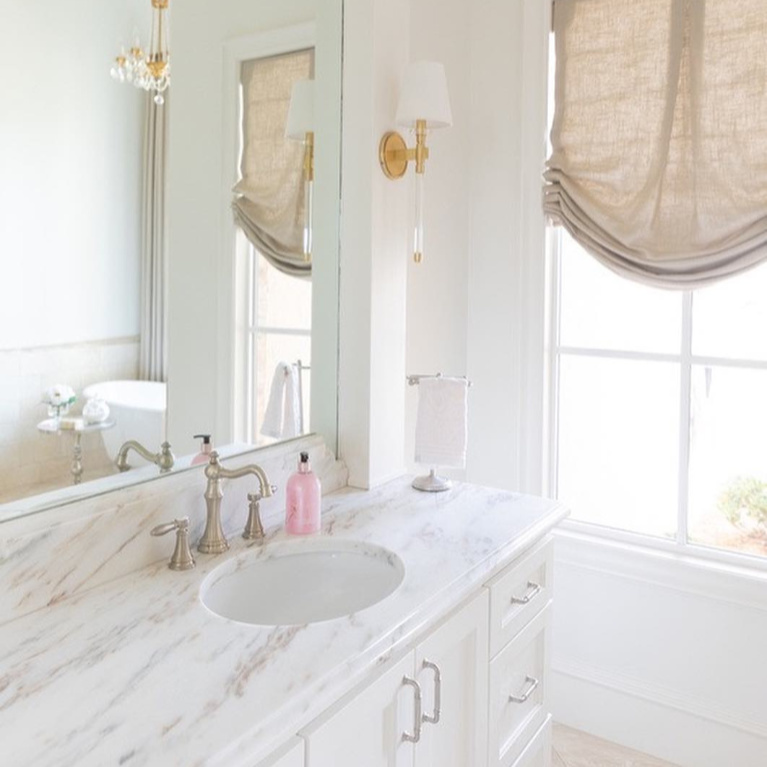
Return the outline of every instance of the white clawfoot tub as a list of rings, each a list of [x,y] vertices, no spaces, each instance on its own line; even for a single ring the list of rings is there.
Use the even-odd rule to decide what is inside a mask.
[[[122,444],[131,439],[136,440],[153,452],[158,452],[165,437],[165,422],[167,407],[167,384],[158,382],[124,380],[95,383],[85,388],[83,392],[85,399],[95,397],[105,400],[110,407],[110,419],[115,421],[115,427],[101,432],[105,447],[111,458],[115,459]]]

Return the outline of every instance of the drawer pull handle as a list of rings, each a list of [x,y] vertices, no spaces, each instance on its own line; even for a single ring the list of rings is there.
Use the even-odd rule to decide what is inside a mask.
[[[441,693],[442,681],[441,670],[438,665],[425,659],[423,662],[423,668],[432,670],[434,674],[434,709],[432,715],[423,714],[423,722],[437,725],[441,717]]]
[[[541,592],[542,586],[529,580],[527,584],[528,592],[524,597],[517,597],[513,596],[511,599],[511,604],[527,605]]]
[[[522,693],[519,696],[509,695],[509,702],[520,703],[525,703],[539,686],[539,679],[530,676],[526,676],[525,681],[526,686]]]
[[[422,693],[421,688],[417,681],[406,676],[403,679],[403,684],[414,688],[414,725],[412,734],[405,732],[402,736],[403,741],[408,742],[417,743],[421,740],[422,719]]]

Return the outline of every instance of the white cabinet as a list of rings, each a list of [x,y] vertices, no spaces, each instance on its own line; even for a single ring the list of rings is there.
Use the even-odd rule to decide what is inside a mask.
[[[421,741],[416,745],[416,767],[465,767],[469,765],[485,765],[487,757],[488,632],[488,609],[487,592],[483,593],[454,615],[416,648],[416,661],[417,679],[423,692],[423,724]]]
[[[405,678],[413,678],[413,658],[412,653],[338,709],[323,717],[306,731],[306,767],[406,767],[413,767],[414,744],[403,738],[404,733],[413,734],[416,686],[404,683]]]
[[[490,663],[490,726],[489,731],[490,767],[510,767],[533,736],[543,724],[547,718],[546,701],[547,671],[548,665],[549,609],[539,613]]]
[[[486,765],[487,744],[488,630],[488,594],[484,591],[440,626],[413,651],[376,681],[316,723],[304,733],[307,740],[307,767],[465,767]]]
[[[552,593],[552,545],[548,538],[492,578],[477,596],[438,625],[415,648],[372,683],[349,695],[302,732],[306,745],[305,767],[551,767],[551,718],[547,709],[547,685]]]
[[[545,723],[538,731],[528,743],[519,757],[514,763],[513,767],[551,767],[552,763],[552,719],[549,714]]]

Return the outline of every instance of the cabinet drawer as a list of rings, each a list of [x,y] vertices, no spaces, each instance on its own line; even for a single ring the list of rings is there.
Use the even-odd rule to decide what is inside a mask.
[[[539,730],[514,763],[513,767],[551,767],[552,761],[552,717],[548,716],[544,724]]]
[[[492,658],[505,647],[525,626],[528,622],[548,604],[552,596],[553,556],[553,541],[549,538],[532,550],[529,554],[493,579],[489,584],[491,596],[490,607],[490,654]]]
[[[543,609],[490,664],[489,739],[490,767],[510,767],[519,758],[525,747],[544,723],[548,715],[546,708],[546,692],[548,665],[550,609]]]

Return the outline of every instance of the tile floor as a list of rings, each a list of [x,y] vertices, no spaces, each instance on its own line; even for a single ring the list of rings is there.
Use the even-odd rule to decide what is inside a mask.
[[[552,767],[676,767],[670,763],[615,744],[560,724],[554,724]]]

